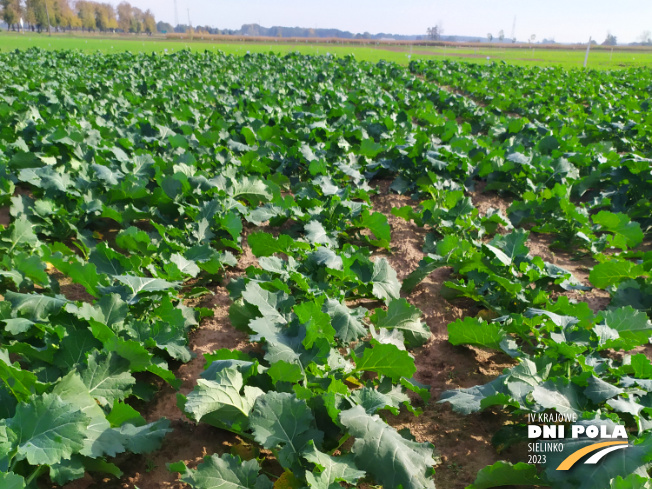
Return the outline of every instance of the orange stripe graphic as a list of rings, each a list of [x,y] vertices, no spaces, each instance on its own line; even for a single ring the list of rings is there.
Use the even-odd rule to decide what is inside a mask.
[[[597,450],[604,447],[616,445],[625,445],[629,443],[626,441],[613,441],[611,442],[603,442],[590,445],[582,448],[574,452],[570,455],[558,466],[556,470],[567,470],[571,468],[575,463],[585,455],[589,453]]]

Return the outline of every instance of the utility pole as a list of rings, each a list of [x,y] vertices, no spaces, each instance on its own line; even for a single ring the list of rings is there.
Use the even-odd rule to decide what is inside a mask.
[[[190,31],[190,38],[192,41],[193,37],[193,32],[192,23],[190,19],[190,9],[188,8],[187,10],[189,27]]]
[[[516,16],[514,16],[513,23],[512,31],[511,34],[512,42],[515,43],[516,41],[515,36],[516,20]]]
[[[590,36],[589,41],[587,47],[584,63],[584,68],[586,68],[588,60],[592,38]]]
[[[175,30],[179,25],[179,16],[178,11],[177,0],[174,0],[175,18]]]
[[[50,38],[51,36],[51,25],[50,21],[48,5],[47,4],[47,0],[43,0],[44,2],[46,14],[46,16],[48,24],[48,34]]]

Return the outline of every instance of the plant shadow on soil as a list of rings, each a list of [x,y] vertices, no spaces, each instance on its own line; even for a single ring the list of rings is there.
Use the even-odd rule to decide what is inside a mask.
[[[474,347],[454,346],[448,342],[447,325],[459,318],[477,314],[477,307],[471,304],[451,304],[440,295],[440,289],[451,273],[450,268],[440,268],[429,276],[405,297],[422,311],[422,319],[430,328],[433,336],[424,346],[413,352],[417,367],[416,380],[431,387],[431,401],[426,405],[415,399],[415,404],[424,410],[418,418],[404,410],[397,416],[384,412],[387,421],[397,429],[409,428],[418,442],[433,442],[442,462],[436,467],[435,481],[437,488],[452,489],[463,488],[474,481],[479,470],[501,459],[523,463],[523,452],[517,445],[498,454],[490,439],[507,421],[506,415],[495,410],[466,416],[453,412],[449,405],[436,402],[443,391],[487,383],[515,363],[506,355]],[[183,461],[193,469],[206,455],[227,453],[238,440],[236,436],[205,424],[196,424],[186,418],[177,406],[176,390],[163,384],[154,401],[144,405],[143,414],[149,422],[164,417],[171,421],[172,432],[168,434],[160,450],[146,455],[131,455],[116,459],[124,473],[123,478],[93,478],[87,474],[84,478],[67,485],[65,489],[127,489],[136,486],[141,489],[180,489],[188,487],[178,479],[178,474],[168,471],[166,464]],[[222,348],[249,350],[256,347],[247,341],[247,335],[231,326],[227,312],[231,302],[224,286],[232,278],[242,275],[246,268],[258,263],[246,243],[246,234],[242,242],[244,251],[236,268],[227,272],[223,283],[213,289],[214,295],[200,305],[214,309],[214,317],[204,319],[200,327],[190,334],[189,344],[196,357],[190,362],[180,366],[174,373],[182,382],[179,393],[186,394],[193,389],[205,363],[203,355]],[[389,180],[377,181],[378,194],[371,197],[374,209],[386,215],[392,231],[391,253],[378,251],[375,256],[386,256],[401,281],[415,268],[424,255],[422,251],[426,230],[391,214],[391,209],[419,203],[408,197],[391,193]],[[528,243],[532,253],[571,271],[587,285],[590,260],[575,261],[571,255],[552,253],[548,247],[550,241],[546,236],[532,234]],[[483,213],[490,207],[505,210],[510,202],[492,192],[483,193],[479,185],[471,196],[476,207]],[[603,309],[610,299],[604,291],[595,291],[576,298],[587,301],[594,310]],[[263,229],[276,234],[275,229]]]

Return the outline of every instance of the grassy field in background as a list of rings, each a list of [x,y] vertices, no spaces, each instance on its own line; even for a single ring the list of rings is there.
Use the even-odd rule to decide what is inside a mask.
[[[456,59],[469,62],[484,63],[491,61],[503,61],[519,65],[560,66],[567,68],[579,68],[584,64],[585,48],[553,49],[540,48],[536,46],[513,48],[503,47],[413,46],[378,44],[371,42],[367,46],[353,45],[338,45],[330,43],[274,42],[265,43],[241,42],[214,42],[197,39],[172,40],[161,37],[106,35],[55,34],[50,37],[45,33],[40,34],[28,32],[22,34],[2,32],[0,36],[0,51],[38,47],[45,49],[78,49],[88,52],[98,51],[106,53],[126,51],[137,52],[170,52],[186,49],[195,51],[220,50],[226,53],[240,55],[250,52],[271,52],[283,54],[295,51],[307,54],[322,54],[329,53],[341,56],[353,54],[359,59],[375,62],[383,59],[407,65],[410,59]],[[616,48],[612,51],[592,50],[589,56],[588,68],[615,69],[633,66],[652,66],[652,50],[642,51],[622,51]]]

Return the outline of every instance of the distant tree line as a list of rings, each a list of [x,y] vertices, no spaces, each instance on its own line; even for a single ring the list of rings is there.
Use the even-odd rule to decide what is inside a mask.
[[[40,32],[50,26],[56,30],[68,30],[79,29],[88,31],[138,33],[152,34],[157,31],[156,19],[150,10],[143,11],[123,0],[115,9],[110,3],[103,3],[87,0],[79,0],[75,1],[65,0],[0,0],[0,10],[2,18],[13,31],[21,28],[21,18],[25,28]]]
[[[222,29],[206,25],[206,26],[199,25],[191,27],[194,35],[200,34],[242,36],[260,37],[295,38],[328,38],[351,39],[363,39],[376,40],[388,38],[392,38],[396,40],[417,40],[421,36],[411,35],[397,35],[385,33],[372,34],[368,32],[355,34],[351,32],[330,28],[313,28],[291,27],[278,26],[266,27],[256,24],[243,24],[240,29]],[[163,22],[158,22],[157,27],[159,32],[170,33],[189,33],[191,26],[181,24],[175,27],[169,23]]]

